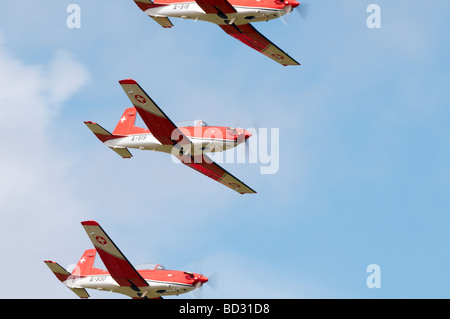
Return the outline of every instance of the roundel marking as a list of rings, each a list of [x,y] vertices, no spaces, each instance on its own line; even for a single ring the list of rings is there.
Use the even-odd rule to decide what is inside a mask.
[[[135,94],[135,97],[136,101],[137,101],[142,104],[145,104],[146,103],[146,99],[142,96],[137,94],[136,96]]]
[[[273,57],[278,60],[283,60],[284,58],[282,55],[278,54],[274,53],[276,54],[272,54]]]
[[[98,236],[97,235],[96,240],[97,242],[103,245],[106,245],[107,242],[106,239],[102,238],[104,237]]]

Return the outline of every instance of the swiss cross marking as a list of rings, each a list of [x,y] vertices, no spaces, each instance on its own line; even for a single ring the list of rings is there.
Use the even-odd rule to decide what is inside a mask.
[[[137,100],[138,102],[143,104],[146,103],[146,99],[140,95],[135,95],[136,102]]]
[[[106,245],[107,241],[102,237],[101,236],[97,236],[96,238],[97,242],[103,245]]]

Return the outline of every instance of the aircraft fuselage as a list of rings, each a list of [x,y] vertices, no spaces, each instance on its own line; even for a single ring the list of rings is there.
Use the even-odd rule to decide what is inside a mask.
[[[237,12],[236,13],[220,14],[208,14],[194,1],[182,1],[178,2],[162,0],[154,3],[163,5],[151,8],[150,8],[145,11],[146,14],[156,17],[170,17],[197,20],[209,22],[216,24],[231,24],[233,23],[237,25],[246,24],[251,22],[266,21],[280,17],[287,12],[283,9],[285,4],[278,4],[274,2],[271,5],[265,3],[268,1],[262,0],[257,0],[241,2],[237,2],[236,4],[231,3]]]
[[[188,150],[193,154],[217,152],[223,151],[237,146],[251,136],[249,132],[239,129],[242,135],[228,136],[226,134],[221,132],[228,128],[214,127],[203,127],[197,130],[201,129],[200,134],[193,135],[191,131],[197,128],[185,128],[181,127],[180,130],[190,142],[190,150],[184,149],[183,150],[185,154]],[[105,142],[105,145],[112,148],[131,148],[143,150],[160,151],[158,152],[172,153],[174,148],[172,145],[164,145],[159,142],[152,133],[143,133],[141,134],[133,134],[123,137],[112,139]]]

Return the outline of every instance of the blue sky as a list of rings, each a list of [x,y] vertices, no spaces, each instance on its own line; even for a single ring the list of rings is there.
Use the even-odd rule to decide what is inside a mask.
[[[285,25],[279,20],[253,24],[257,29],[302,64],[298,67],[283,67],[237,41],[212,24],[173,19],[174,29],[162,28],[128,1],[86,1],[28,1],[0,3],[0,120],[4,145],[0,165],[1,254],[9,261],[2,264],[2,298],[77,298],[71,291],[63,287],[42,262],[49,258],[65,266],[76,263],[84,250],[93,247],[79,222],[90,218],[98,221],[132,263],[160,262],[168,268],[215,274],[216,284],[202,287],[203,298],[448,298],[450,178],[449,107],[449,3],[445,1],[402,1],[310,0],[306,20],[294,11]],[[132,160],[123,160],[100,143],[82,123],[89,119],[112,131],[129,102],[117,81],[133,77],[175,122],[201,118],[210,124],[280,129],[280,167],[275,175],[260,175],[260,164],[226,163],[222,166],[256,190],[259,194],[241,196],[187,168],[174,164],[166,154],[134,151]],[[373,2],[381,7],[381,29],[368,29],[366,7]],[[66,28],[67,6],[74,3],[81,7],[81,29]],[[381,288],[366,287],[369,264],[379,264],[381,271]],[[94,298],[116,298],[120,296],[89,291]]]

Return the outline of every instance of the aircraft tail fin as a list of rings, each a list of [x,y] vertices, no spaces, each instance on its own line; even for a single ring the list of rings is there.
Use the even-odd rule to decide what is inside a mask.
[[[91,270],[93,267],[96,255],[96,250],[94,249],[90,249],[85,251],[74,269],[71,274],[73,276],[86,276],[91,274]]]
[[[49,260],[45,261],[44,261],[49,268],[55,275],[60,281],[64,283],[68,279],[70,278],[71,274],[61,266],[57,263]],[[75,288],[67,287],[70,289],[81,298],[89,298],[90,296],[84,288]]]
[[[137,111],[135,107],[130,107],[125,110],[121,118],[115,128],[112,134],[113,135],[122,135],[141,134],[147,133],[151,132],[147,129],[135,126]]]
[[[86,126],[93,132],[100,141],[104,143],[109,140],[123,137],[125,136],[112,134],[98,124],[90,121],[85,121]],[[132,155],[127,148],[122,148],[110,147],[110,148],[123,158],[130,158],[133,156]]]

